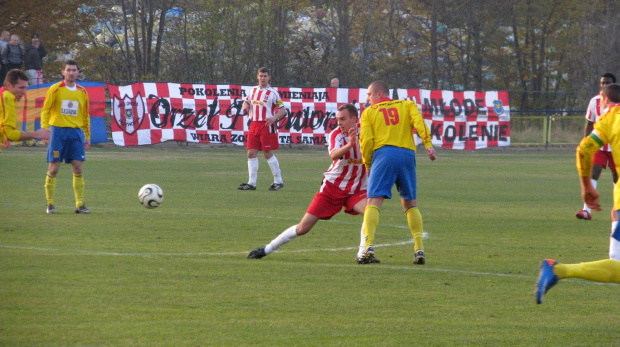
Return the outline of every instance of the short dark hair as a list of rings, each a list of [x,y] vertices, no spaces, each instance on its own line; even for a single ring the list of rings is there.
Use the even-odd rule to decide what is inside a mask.
[[[9,71],[8,71],[5,78],[4,82],[5,86],[8,83],[12,85],[16,85],[17,84],[19,80],[24,80],[28,82],[30,80],[29,79],[25,72],[19,69],[13,69]]]
[[[262,67],[258,69],[258,73],[268,73],[266,74],[270,75],[270,70],[266,67]]]
[[[372,89],[373,87],[376,92],[382,91],[386,96],[389,94],[389,89],[387,85],[384,81],[380,80],[379,80],[371,83]]]
[[[610,101],[616,103],[620,103],[620,84],[615,83],[611,83],[613,84],[606,85],[602,88],[601,93],[600,93],[602,97],[608,97]]]
[[[356,118],[358,117],[358,112],[357,108],[353,105],[349,103],[345,103],[347,104],[341,104],[343,105],[339,106],[337,110],[340,111],[347,110],[350,114]]]
[[[75,60],[71,59],[67,60],[66,60],[64,64],[65,67],[69,65],[73,65],[77,67],[79,66],[77,62]]]
[[[611,73],[608,72],[603,74],[602,73],[601,78],[608,78],[612,79],[612,82],[615,83],[616,83],[617,80],[616,79],[615,75]]]

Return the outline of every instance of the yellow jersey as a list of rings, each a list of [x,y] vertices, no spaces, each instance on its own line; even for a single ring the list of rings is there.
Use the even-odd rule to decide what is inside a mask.
[[[22,133],[16,129],[17,124],[16,117],[16,105],[17,101],[13,93],[1,87],[0,92],[0,145],[3,139],[6,139],[10,141],[19,141]]]
[[[363,111],[361,118],[360,143],[364,164],[370,169],[373,154],[375,150],[387,145],[409,149],[415,151],[416,148],[413,137],[413,129],[415,128],[426,149],[432,147],[430,132],[416,104],[410,100],[393,100],[389,98],[383,98],[377,103],[370,106]]]
[[[578,172],[581,177],[590,177],[592,170],[592,163],[594,155],[603,145],[610,144],[612,151],[612,155],[614,162],[620,164],[620,103],[609,107],[608,111],[600,117],[598,121],[594,124],[594,128],[592,132],[580,142],[576,152],[576,164]],[[614,210],[620,210],[620,184],[616,184],[614,188]],[[617,166],[616,171],[620,168]]]
[[[85,88],[77,84],[74,88],[68,88],[64,80],[51,86],[47,93],[41,114],[41,127],[47,129],[52,125],[57,127],[80,128],[84,131],[85,139],[90,139],[89,97]]]

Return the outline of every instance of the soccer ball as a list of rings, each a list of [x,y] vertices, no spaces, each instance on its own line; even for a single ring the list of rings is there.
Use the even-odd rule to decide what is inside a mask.
[[[163,191],[158,185],[154,184],[145,184],[139,191],[138,195],[139,201],[144,207],[148,209],[152,209],[158,207],[162,203],[163,199]]]

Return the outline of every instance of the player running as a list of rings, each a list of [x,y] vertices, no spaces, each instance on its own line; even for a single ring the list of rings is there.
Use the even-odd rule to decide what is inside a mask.
[[[612,153],[616,162],[620,162],[620,85],[613,83],[605,86],[601,92],[601,107],[610,109],[594,125],[594,129],[589,136],[583,139],[577,149],[576,162],[581,185],[581,193],[584,203],[593,210],[600,211],[599,196],[590,179],[592,171],[593,157],[600,147],[606,144],[610,144],[612,148]],[[538,304],[542,303],[543,296],[561,279],[570,278],[579,278],[599,282],[609,282],[620,283],[620,227],[617,223],[610,237],[609,255],[610,259],[596,261],[577,264],[562,264],[550,259],[542,260],[539,277],[535,288],[536,300]],[[616,185],[613,192],[614,208],[616,215],[620,215],[620,186]]]

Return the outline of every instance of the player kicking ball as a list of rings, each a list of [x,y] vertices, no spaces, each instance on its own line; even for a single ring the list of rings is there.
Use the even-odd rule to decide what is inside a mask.
[[[601,92],[601,108],[610,108],[594,125],[594,129],[588,136],[583,139],[577,149],[576,164],[580,178],[582,199],[587,206],[595,211],[602,211],[599,202],[599,196],[590,179],[592,171],[594,154],[605,144],[610,144],[615,162],[620,162],[620,139],[617,135],[620,131],[620,85],[615,83],[604,86]],[[620,283],[620,227],[617,223],[610,237],[610,259],[577,264],[562,264],[550,259],[546,259],[541,263],[539,277],[535,288],[536,302],[541,305],[544,295],[563,278],[579,278],[599,282],[609,282]],[[620,217],[620,185],[615,185],[613,193],[615,214]]]
[[[328,170],[324,172],[321,186],[299,224],[289,227],[264,247],[254,249],[248,255],[248,259],[260,259],[272,253],[283,245],[289,242],[298,236],[306,235],[320,219],[329,220],[344,208],[346,213],[354,215],[363,214],[366,207],[367,172],[362,160],[358,138],[358,110],[353,104],[344,104],[338,108],[336,115],[338,127],[330,133],[328,150],[330,157],[333,161]],[[360,231],[361,240],[356,261],[361,264],[379,263],[378,258],[363,256],[364,246],[363,227]]]

